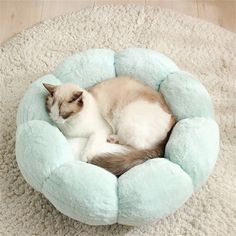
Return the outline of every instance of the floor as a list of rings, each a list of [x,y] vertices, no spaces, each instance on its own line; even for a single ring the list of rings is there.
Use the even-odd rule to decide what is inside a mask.
[[[171,9],[192,16],[201,18],[223,27],[231,31],[236,32],[236,0],[163,0],[83,0],[85,1],[79,0],[0,0],[0,44],[22,30],[31,26],[39,22],[53,17],[59,15],[74,11],[77,11],[83,8],[98,5],[111,3],[115,4],[136,3],[134,4],[150,5],[156,7],[162,7]]]

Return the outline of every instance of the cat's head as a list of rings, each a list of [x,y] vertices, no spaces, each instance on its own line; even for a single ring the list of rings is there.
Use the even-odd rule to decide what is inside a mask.
[[[43,83],[44,87],[48,90],[48,94],[46,98],[46,108],[52,120],[56,123],[61,124],[65,123],[65,122],[76,114],[77,114],[82,110],[84,103],[83,98],[84,100],[84,90],[79,87],[78,85],[72,84],[54,85]]]

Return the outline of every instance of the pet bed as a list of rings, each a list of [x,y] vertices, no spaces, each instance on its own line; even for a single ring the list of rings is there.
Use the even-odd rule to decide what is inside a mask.
[[[71,56],[56,68],[54,72],[43,77],[31,84],[20,103],[17,116],[16,156],[19,167],[26,181],[34,188],[39,191],[60,211],[66,215],[87,224],[96,225],[105,225],[117,223],[128,225],[139,225],[163,218],[176,210],[206,181],[214,166],[217,157],[219,145],[219,135],[218,126],[214,119],[214,113],[211,100],[207,91],[201,83],[189,73],[180,70],[172,60],[160,53],[148,49],[136,48],[130,48],[118,53],[108,49],[93,49]],[[77,83],[82,87],[87,87],[106,79],[120,75],[130,75],[144,82],[162,93],[165,99],[178,121],[173,130],[166,146],[164,158],[154,158],[129,170],[118,178],[111,173],[97,166],[82,162],[74,158],[67,140],[50,119],[45,109],[45,97],[47,93],[42,84],[43,83],[59,84],[69,82]]]

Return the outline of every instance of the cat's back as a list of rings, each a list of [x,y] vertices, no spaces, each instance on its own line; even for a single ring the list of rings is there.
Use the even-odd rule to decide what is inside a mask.
[[[89,90],[95,97],[99,97],[101,94],[102,93],[104,95],[112,95],[110,94],[118,95],[122,96],[121,95],[126,92],[127,93],[128,91],[130,95],[134,90],[140,90],[143,86],[144,85],[131,77],[125,76],[119,76],[121,77],[117,77],[105,80],[100,83],[97,84],[90,88]]]
[[[104,98],[106,98],[110,97],[108,101],[112,102],[117,100],[125,102],[130,102],[135,99],[145,98],[151,100],[155,100],[158,96],[159,93],[135,79],[131,77],[125,76],[120,76],[114,78],[103,81],[101,83],[97,84],[89,89],[89,90],[97,100],[99,100],[100,103]]]
[[[171,113],[162,95],[150,87],[131,77],[127,76],[118,77],[106,80],[90,88],[89,91],[95,98],[98,102],[104,112],[108,113],[115,110],[120,109],[125,106],[131,103],[139,100],[143,100],[152,103],[158,102],[164,111]]]

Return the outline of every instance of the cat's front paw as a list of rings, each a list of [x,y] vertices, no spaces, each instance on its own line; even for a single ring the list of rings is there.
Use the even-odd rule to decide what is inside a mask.
[[[87,162],[88,162],[88,160],[87,155],[84,155],[84,154],[80,157],[80,161]]]
[[[92,158],[96,155],[92,152],[87,152],[83,154],[81,158],[81,161],[88,162],[92,160]]]
[[[107,142],[117,144],[121,143],[120,142],[118,135],[114,134],[110,134],[107,138]]]

